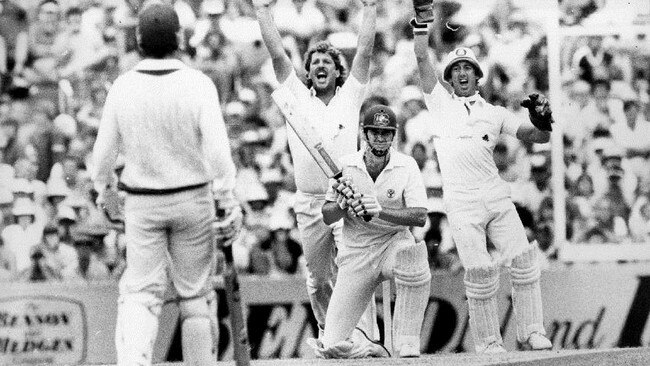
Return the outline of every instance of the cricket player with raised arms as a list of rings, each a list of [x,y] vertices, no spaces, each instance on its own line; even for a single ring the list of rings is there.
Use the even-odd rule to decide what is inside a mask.
[[[439,81],[429,56],[427,23],[418,22],[415,17],[411,22],[414,34],[414,47],[425,103],[432,116],[431,126],[434,144],[440,165],[443,183],[443,198],[454,241],[465,270],[464,280],[469,311],[470,326],[476,352],[491,353],[505,352],[499,326],[497,299],[500,269],[502,265],[509,269],[512,286],[512,295],[516,324],[517,339],[525,348],[534,350],[549,349],[553,346],[545,336],[540,285],[540,271],[535,247],[529,244],[523,226],[510,197],[510,188],[499,176],[493,157],[493,151],[500,134],[505,133],[527,142],[546,143],[550,138],[552,116],[548,100],[539,94],[532,94],[521,104],[529,110],[530,121],[519,118],[505,108],[487,103],[479,94],[478,81],[484,74],[472,50],[461,47],[450,52],[445,60],[443,78],[454,91],[450,93]],[[486,238],[495,245],[499,255],[493,258],[487,250]]]
[[[315,42],[307,51],[303,61],[307,80],[305,85],[298,76],[289,57],[284,50],[281,37],[274,22],[271,11],[271,0],[253,0],[263,39],[270,54],[275,75],[280,85],[278,91],[291,92],[302,110],[308,111],[307,119],[334,160],[356,151],[360,110],[369,76],[369,69],[374,41],[377,15],[376,0],[362,0],[362,20],[355,54],[347,77],[343,57],[339,50],[326,41]],[[294,208],[308,272],[306,282],[311,305],[321,336],[326,322],[326,316],[336,274],[334,259],[337,245],[341,239],[341,222],[324,223],[321,211],[329,185],[329,181],[292,129],[287,126],[289,144],[295,168],[295,179],[297,190]],[[371,338],[377,333],[374,301],[366,302],[368,308],[358,327]],[[383,354],[383,350],[371,341],[354,343],[361,348],[354,350],[359,357]]]

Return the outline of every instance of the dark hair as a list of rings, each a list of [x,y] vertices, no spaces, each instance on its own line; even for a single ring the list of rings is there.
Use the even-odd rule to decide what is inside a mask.
[[[305,61],[304,66],[308,74],[310,70],[310,65],[312,58],[313,54],[317,52],[326,54],[330,56],[333,60],[335,64],[336,69],[340,72],[340,76],[336,79],[335,84],[337,86],[342,86],[345,81],[346,71],[343,65],[341,60],[342,56],[340,51],[336,48],[332,46],[330,42],[326,41],[319,41],[307,50],[304,57]],[[312,87],[312,83],[310,79],[307,79],[307,87],[310,88]]]
[[[152,3],[142,9],[138,15],[139,50],[142,56],[146,58],[155,58],[160,59],[170,55],[177,51],[179,47],[178,39],[176,34],[180,28],[179,19],[173,8],[169,5],[160,3]]]
[[[83,15],[83,12],[81,8],[74,6],[68,9],[65,14],[66,18],[68,18],[74,15]]]

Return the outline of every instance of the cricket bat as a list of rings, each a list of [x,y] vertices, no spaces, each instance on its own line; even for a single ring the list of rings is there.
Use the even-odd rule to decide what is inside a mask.
[[[239,282],[234,264],[232,249],[232,240],[228,243],[219,242],[218,244],[224,255],[225,265],[223,276],[226,299],[230,315],[231,329],[233,348],[233,356],[236,366],[250,366],[250,347],[246,323],[243,315],[241,298]],[[223,218],[225,212],[217,206],[217,218]]]
[[[307,119],[305,111],[300,110],[299,103],[293,94],[286,88],[278,88],[271,94],[274,100],[285,117],[287,121],[309,153],[323,172],[329,178],[338,179],[342,177],[342,171],[331,157],[324,147],[319,135]],[[363,216],[364,221],[370,221],[372,216]]]
[[[309,153],[327,177],[335,179],[342,177],[342,172],[326,150],[316,131],[307,119],[305,113],[299,110],[299,105],[294,95],[286,88],[278,88],[271,94],[274,100],[284,115],[287,121]]]

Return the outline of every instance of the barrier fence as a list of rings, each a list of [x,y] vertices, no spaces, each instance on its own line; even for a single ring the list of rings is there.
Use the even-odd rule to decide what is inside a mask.
[[[96,283],[59,283],[1,284],[0,289],[0,364],[37,363],[77,364],[82,363],[115,363],[115,353],[113,336],[116,312],[117,284],[113,282]],[[650,346],[650,327],[647,322],[650,311],[650,261],[624,264],[609,263],[568,265],[557,263],[542,273],[542,285],[546,330],[556,349],[577,349]],[[305,343],[305,339],[317,335],[315,321],[311,314],[303,278],[273,279],[242,275],[241,284],[253,359],[314,357]],[[467,309],[461,273],[433,272],[431,292],[422,333],[422,345],[424,353],[471,351],[472,345],[468,328]],[[178,308],[173,301],[163,307],[155,350],[155,361],[172,361],[181,359]],[[510,298],[509,275],[504,270],[498,297],[504,340],[508,349],[516,349],[514,319]],[[232,359],[228,314],[223,292],[219,288],[220,360]],[[382,307],[378,306],[380,319]],[[377,301],[381,302],[379,290]]]

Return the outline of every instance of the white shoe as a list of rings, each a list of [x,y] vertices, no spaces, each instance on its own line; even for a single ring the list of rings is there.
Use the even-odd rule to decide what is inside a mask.
[[[420,350],[418,345],[410,344],[402,344],[399,350],[399,357],[403,358],[410,357],[416,358],[420,356]]]
[[[548,350],[552,348],[552,344],[549,339],[545,337],[545,336],[538,332],[532,332],[526,342],[523,343],[523,348],[526,350]]]
[[[478,353],[487,354],[493,354],[506,353],[507,351],[500,342],[492,342],[487,346],[480,352]]]

